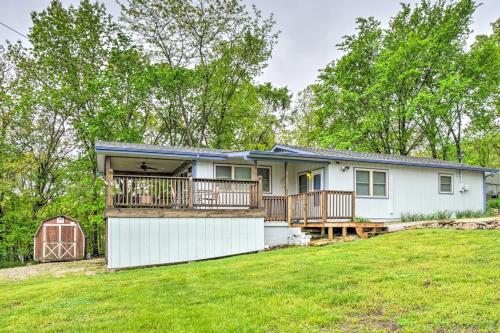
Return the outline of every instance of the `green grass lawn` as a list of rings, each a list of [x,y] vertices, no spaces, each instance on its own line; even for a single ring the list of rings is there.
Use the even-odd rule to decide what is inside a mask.
[[[500,232],[491,231],[414,230],[386,235],[366,240],[331,245],[323,247],[291,248],[203,262],[99,274],[92,276],[78,275],[46,278],[38,277],[16,282],[0,282],[0,329],[7,332],[22,331],[83,331],[242,332],[319,332],[342,331],[439,331],[492,332],[500,329]]]

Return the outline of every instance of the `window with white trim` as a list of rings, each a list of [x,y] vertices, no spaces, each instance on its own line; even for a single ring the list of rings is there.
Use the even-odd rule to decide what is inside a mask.
[[[271,167],[258,167],[257,170],[257,176],[261,176],[262,178],[262,184],[264,193],[270,193],[272,192],[271,187]]]
[[[355,188],[356,196],[361,197],[379,197],[384,198],[388,197],[388,187],[387,185],[388,173],[386,170],[366,169],[355,169]]]
[[[439,174],[439,193],[444,194],[452,194],[453,192],[453,175],[447,174]]]
[[[251,180],[252,176],[252,166],[236,165],[215,165],[215,179],[224,179],[247,180]],[[266,167],[262,166],[257,168],[257,176],[262,176],[262,181],[263,189],[264,193],[271,193],[271,183],[272,171],[271,167]]]

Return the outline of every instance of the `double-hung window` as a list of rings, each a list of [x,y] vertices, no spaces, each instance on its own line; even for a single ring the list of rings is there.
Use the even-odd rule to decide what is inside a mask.
[[[252,180],[252,166],[234,165],[215,165],[215,179],[224,179],[247,180]],[[271,176],[272,174],[271,167],[257,167],[257,175],[262,177],[263,192],[267,193],[271,193]]]
[[[361,197],[379,197],[384,198],[388,197],[388,183],[387,179],[388,173],[386,170],[364,169],[355,169],[355,186],[356,196]]]
[[[439,193],[442,194],[452,194],[453,192],[453,175],[447,174],[439,174]]]

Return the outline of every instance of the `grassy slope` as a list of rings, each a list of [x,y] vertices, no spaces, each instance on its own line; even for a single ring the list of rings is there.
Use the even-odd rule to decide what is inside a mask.
[[[500,312],[499,300],[500,232],[491,231],[416,230],[386,235],[372,239],[316,248],[293,248],[190,264],[124,271],[93,276],[68,276],[60,278],[34,278],[20,282],[0,283],[0,330],[8,331],[103,330],[126,331],[153,330],[174,332],[195,331],[271,332],[358,331],[390,330],[423,331],[449,330],[458,331],[498,331]]]

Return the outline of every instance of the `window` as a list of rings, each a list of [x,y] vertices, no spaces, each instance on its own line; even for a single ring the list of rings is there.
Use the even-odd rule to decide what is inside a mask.
[[[315,174],[313,177],[313,189],[314,191],[318,191],[321,190],[321,174]]]
[[[224,179],[247,180],[252,180],[252,166],[232,165],[215,165],[215,179]],[[264,193],[271,193],[271,167],[257,167],[257,176],[262,176],[263,188]]]
[[[234,167],[234,179],[241,180],[250,180],[251,178],[251,168],[249,167]]]
[[[232,170],[231,166],[227,166],[217,165],[216,168],[216,179],[232,179]]]
[[[356,169],[355,174],[355,187],[356,195],[362,197],[380,197],[385,198],[388,196],[387,191],[387,171],[383,170]]]
[[[439,174],[439,193],[448,194],[452,194],[453,192],[453,175],[441,174]]]
[[[308,181],[307,174],[302,174],[298,176],[299,184],[299,193],[304,193],[308,192]]]
[[[269,167],[258,167],[257,170],[257,175],[262,177],[263,189],[264,192],[267,193],[271,193],[271,168]]]

